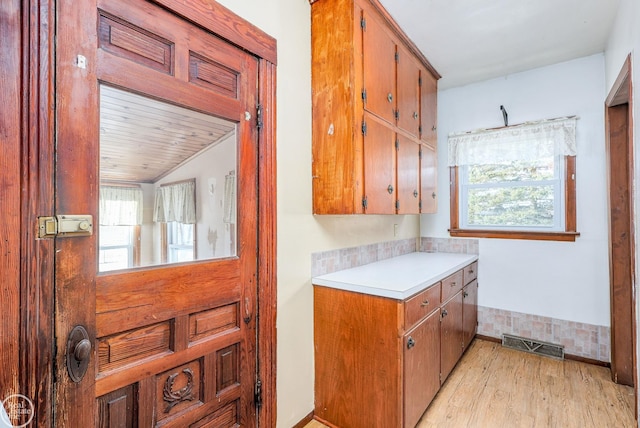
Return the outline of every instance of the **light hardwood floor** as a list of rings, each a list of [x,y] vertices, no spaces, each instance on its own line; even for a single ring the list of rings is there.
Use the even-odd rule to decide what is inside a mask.
[[[518,428],[525,427],[548,428],[626,428],[637,427],[634,414],[634,394],[632,388],[614,384],[607,368],[568,360],[562,361],[504,348],[500,344],[476,339],[450,376],[418,424],[417,428],[437,427],[442,428]],[[304,428],[324,428],[323,424],[313,421]]]

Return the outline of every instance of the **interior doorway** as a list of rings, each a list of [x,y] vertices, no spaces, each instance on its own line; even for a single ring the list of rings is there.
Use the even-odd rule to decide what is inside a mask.
[[[633,183],[634,171],[631,58],[628,57],[605,102],[606,140],[608,188],[610,289],[611,303],[611,364],[612,378],[615,382],[635,387],[637,397],[637,380],[635,351],[636,347],[635,280],[635,243]]]

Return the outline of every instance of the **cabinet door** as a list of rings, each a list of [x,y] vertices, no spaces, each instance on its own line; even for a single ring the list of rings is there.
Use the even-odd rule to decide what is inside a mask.
[[[463,346],[463,334],[462,330],[463,318],[462,319],[463,303],[462,290],[460,290],[446,303],[442,306],[441,313],[441,383],[445,383],[444,382],[456,364],[462,354]]]
[[[397,137],[397,172],[398,214],[415,214],[419,213],[420,189],[420,185],[419,181],[420,177],[420,145],[406,137],[399,135]]]
[[[366,121],[367,130],[364,137],[364,194],[367,202],[365,212],[369,214],[395,214],[395,205],[396,195],[395,182],[396,170],[395,172],[396,153],[393,129],[369,117]]]
[[[434,148],[437,148],[437,80],[430,72],[425,69],[421,69],[420,101],[421,107],[420,116],[421,122],[420,126],[421,130],[421,139],[427,144]]]
[[[477,280],[474,280],[463,289],[463,330],[464,338],[463,340],[464,346],[466,350],[475,336],[477,329],[477,288],[478,290]]]
[[[439,389],[440,385],[439,378],[440,354],[440,311],[436,310],[405,335],[404,342],[404,427],[414,427]]]
[[[419,137],[420,115],[420,69],[413,56],[408,50],[399,45],[397,48],[398,53],[397,70],[397,110],[396,114],[398,127],[404,129],[412,135]]]
[[[364,88],[366,92],[365,109],[375,114],[390,123],[394,123],[394,112],[396,108],[396,74],[396,65],[395,61],[396,45],[395,41],[385,30],[383,24],[366,11],[363,11],[362,31],[363,35],[363,76]]]
[[[423,144],[421,148],[420,171],[420,213],[435,213],[437,210],[437,152],[431,147]]]

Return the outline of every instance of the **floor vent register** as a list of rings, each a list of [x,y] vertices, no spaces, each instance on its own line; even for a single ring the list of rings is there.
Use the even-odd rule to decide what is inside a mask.
[[[564,346],[530,339],[522,337],[505,334],[502,335],[502,346],[509,348],[519,350],[535,354],[547,356],[559,359],[564,359]]]

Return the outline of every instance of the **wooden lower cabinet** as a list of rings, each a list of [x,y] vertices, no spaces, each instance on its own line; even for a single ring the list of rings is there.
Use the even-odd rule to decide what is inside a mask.
[[[404,427],[414,427],[440,388],[439,370],[440,362],[440,310],[436,310],[424,319],[415,327],[404,336]]]
[[[315,417],[331,426],[355,428],[375,428],[414,427],[463,353],[463,338],[473,339],[470,329],[467,336],[463,335],[464,313],[468,320],[476,316],[471,308],[464,307],[464,303],[475,302],[475,297],[464,301],[463,293],[472,291],[471,284],[462,289],[463,271],[461,270],[404,300],[389,298],[314,285],[315,396]]]
[[[466,351],[477,332],[478,319],[477,314],[477,295],[478,287],[477,280],[474,280],[466,285],[463,290],[463,346]]]
[[[462,289],[442,305],[441,314],[440,336],[441,342],[441,363],[440,367],[441,375],[440,384],[444,382],[460,358],[463,352],[463,300]]]

